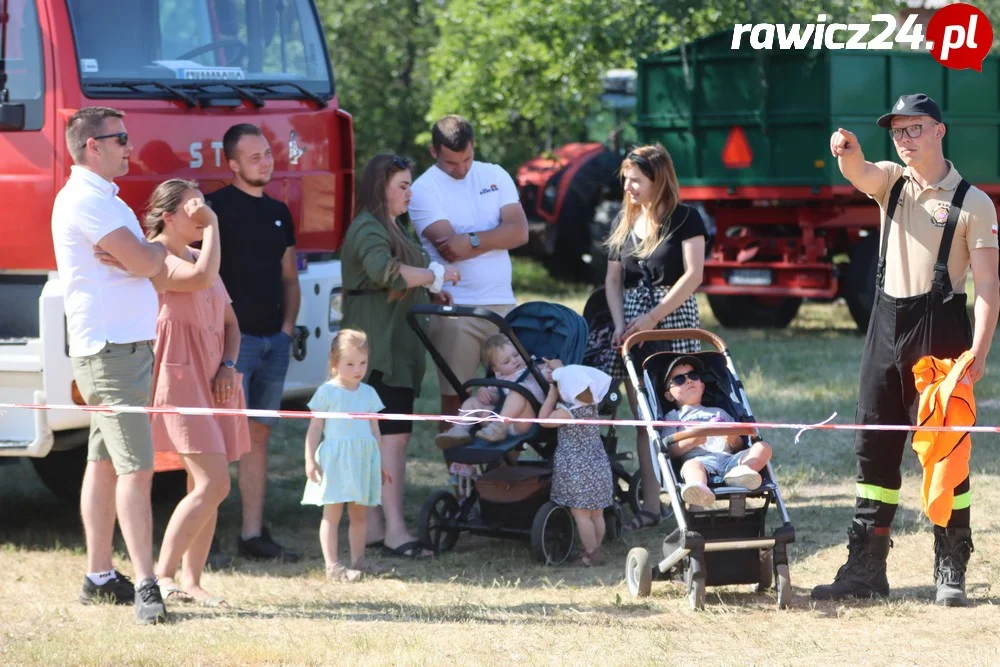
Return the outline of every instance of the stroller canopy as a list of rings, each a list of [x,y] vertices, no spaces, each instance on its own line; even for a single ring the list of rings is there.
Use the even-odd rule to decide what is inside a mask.
[[[588,327],[582,316],[563,305],[545,302],[529,302],[516,307],[507,314],[506,319],[516,337],[528,353],[538,360],[542,358],[559,359],[565,364],[580,364],[583,358],[588,334]]]

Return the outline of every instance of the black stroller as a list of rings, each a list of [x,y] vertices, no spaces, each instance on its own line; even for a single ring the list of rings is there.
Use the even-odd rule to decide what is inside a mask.
[[[757,437],[756,429],[749,427],[745,430],[703,427],[674,434],[662,442],[656,428],[647,428],[661,483],[669,498],[676,529],[663,539],[661,557],[651,562],[648,550],[639,546],[628,553],[625,576],[632,596],[649,596],[653,578],[683,578],[691,608],[704,608],[706,585],[755,584],[758,591],[767,590],[774,582],[779,609],[790,605],[792,592],[788,564],[787,545],[794,541],[794,531],[771,465],[761,470],[762,484],[756,491],[722,486],[722,479],[708,480],[719,502],[728,505],[722,509],[689,507],[681,500],[679,466],[667,454],[668,445],[694,435],[739,435]],[[736,373],[732,358],[723,340],[710,332],[697,329],[642,331],[629,337],[624,343],[622,352],[630,382],[636,389],[641,419],[653,421],[663,418],[660,397],[664,395],[663,375],[669,365],[680,353],[660,351],[646,354],[638,371],[635,364],[643,351],[637,344],[682,339],[697,339],[714,347],[716,351],[705,351],[695,354],[704,363],[705,405],[724,409],[738,422],[754,422],[746,394]],[[765,533],[766,513],[772,502],[780,513],[781,523],[769,537]],[[747,499],[755,499],[756,507],[748,507]]]
[[[436,553],[451,550],[462,532],[493,537],[529,539],[533,558],[544,564],[558,564],[568,560],[576,540],[574,522],[568,509],[550,500],[552,461],[556,444],[556,431],[533,424],[526,433],[509,436],[499,442],[489,442],[477,437],[478,426],[473,428],[471,444],[444,450],[446,462],[477,465],[481,475],[469,484],[462,501],[449,491],[435,491],[421,507],[418,527],[420,540]],[[517,391],[531,403],[537,413],[541,406],[533,395],[520,384],[493,379],[491,375],[484,379],[475,378],[462,385],[418,322],[417,316],[446,317],[474,317],[488,320],[509,338],[544,392],[549,386],[536,364],[544,358],[561,360],[565,364],[581,364],[587,337],[587,326],[580,315],[561,305],[543,302],[529,302],[515,308],[504,318],[484,308],[428,305],[413,306],[408,315],[408,322],[429,351],[434,361],[462,400],[478,387],[491,386]],[[608,539],[620,536],[622,522],[620,506],[616,503],[606,511]],[[520,458],[515,465],[507,465],[509,452],[530,447],[538,456],[532,459]],[[610,392],[602,405],[602,412],[613,408],[618,400],[618,392]],[[617,439],[604,437],[605,447],[613,458]]]

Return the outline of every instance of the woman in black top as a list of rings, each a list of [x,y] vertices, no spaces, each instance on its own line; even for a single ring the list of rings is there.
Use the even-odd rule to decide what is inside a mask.
[[[605,284],[608,303],[614,323],[613,345],[619,347],[624,339],[635,332],[657,329],[699,328],[700,322],[695,292],[702,282],[707,231],[698,210],[680,203],[678,179],[668,151],[658,145],[635,148],[620,165],[625,194],[622,210],[606,243],[609,249],[609,261]],[[660,520],[659,486],[645,429],[639,428],[637,436],[637,446],[642,474],[643,509],[626,528],[635,529],[656,525]],[[696,352],[700,350],[699,342],[692,340],[676,340],[669,343],[674,352]],[[620,355],[616,355],[612,367],[605,370],[619,382],[625,380],[626,372]],[[634,389],[626,384],[633,413],[638,415]]]

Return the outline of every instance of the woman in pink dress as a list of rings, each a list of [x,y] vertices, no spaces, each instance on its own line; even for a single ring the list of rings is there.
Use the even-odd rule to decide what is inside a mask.
[[[243,384],[233,365],[239,353],[240,333],[231,301],[219,275],[220,249],[217,217],[207,205],[195,182],[172,178],[157,187],[150,199],[145,224],[149,238],[167,248],[165,270],[152,279],[160,297],[154,373],[153,406],[244,408]],[[200,580],[214,535],[218,508],[230,491],[229,463],[238,459],[249,450],[248,422],[245,416],[196,416],[156,414],[151,417],[154,443],[161,469],[164,460],[178,457],[188,475],[188,493],[177,505],[166,529],[155,570],[165,598],[218,605],[223,602],[202,589]],[[182,585],[176,582],[177,568],[183,564]],[[202,241],[201,251],[190,248],[189,244]]]

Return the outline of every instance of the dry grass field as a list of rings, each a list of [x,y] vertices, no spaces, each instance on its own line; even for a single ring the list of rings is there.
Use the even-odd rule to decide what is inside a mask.
[[[625,555],[638,544],[658,551],[666,526],[630,534],[605,549],[606,565],[592,569],[538,566],[523,543],[461,536],[455,550],[430,563],[392,562],[394,573],[355,584],[327,583],[317,537],[319,510],[301,507],[303,422],[286,421],[276,430],[268,516],[276,537],[305,554],[299,565],[259,565],[237,559],[231,570],[206,574],[205,587],[229,599],[228,610],[171,605],[172,622],[160,627],[136,627],[130,608],[80,605],[75,601],[85,568],[82,534],[76,508],[55,499],[35,478],[27,461],[0,467],[0,664],[214,665],[299,664],[503,665],[512,664],[984,664],[1000,662],[1000,512],[1000,437],[976,435],[973,456],[973,521],[975,546],[968,577],[972,608],[947,610],[933,606],[932,528],[919,509],[919,470],[911,451],[906,456],[903,500],[896,522],[889,568],[892,596],[885,602],[812,603],[808,589],[830,579],[845,557],[845,530],[852,513],[854,466],[850,433],[808,432],[796,446],[793,431],[774,430],[763,433],[775,448],[775,466],[798,537],[791,548],[792,608],[778,612],[773,591],[756,595],[743,587],[709,588],[705,612],[691,612],[679,583],[654,582],[652,598],[632,600],[623,579]],[[719,330],[703,302],[703,325],[720,333],[730,345],[759,421],[812,422],[839,411],[839,422],[852,422],[862,343],[841,304],[806,304],[791,329],[776,332]],[[407,501],[408,513],[414,523],[422,501],[446,480],[429,424],[418,424],[411,446]],[[977,388],[980,424],[1000,424],[997,363]],[[233,552],[239,524],[239,500],[235,491],[223,506],[219,531],[224,547]],[[541,296],[581,309],[585,293],[558,285]],[[417,411],[435,411],[436,379],[428,373]],[[157,535],[161,535],[170,507],[157,507]],[[117,562],[130,574],[120,538]],[[624,449],[633,448],[633,434],[622,431]]]

